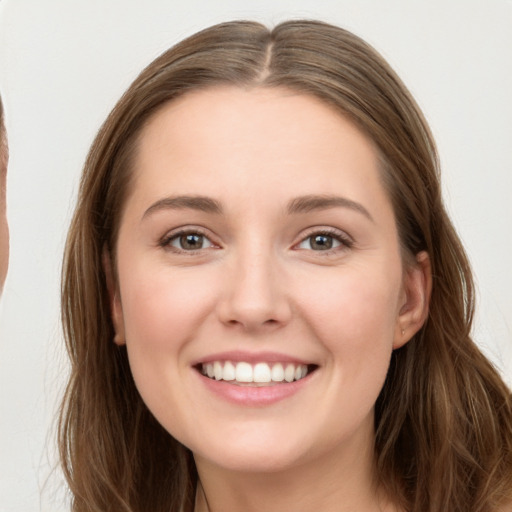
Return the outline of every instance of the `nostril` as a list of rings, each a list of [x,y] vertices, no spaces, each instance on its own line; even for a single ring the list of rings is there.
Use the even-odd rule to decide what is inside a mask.
[[[238,326],[245,329],[255,329],[263,327],[274,327],[279,325],[283,323],[276,319],[272,318],[260,320],[256,316],[252,317],[239,315],[239,317],[230,319],[225,322],[227,325],[234,326]]]

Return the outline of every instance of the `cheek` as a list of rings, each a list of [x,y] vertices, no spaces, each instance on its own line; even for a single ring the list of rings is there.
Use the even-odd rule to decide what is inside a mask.
[[[370,272],[366,269],[342,269],[335,273],[329,273],[322,277],[317,276],[307,288],[303,288],[303,297],[302,302],[311,324],[322,330],[326,330],[333,334],[337,332],[343,335],[343,339],[352,339],[361,343],[368,342],[367,336],[371,333],[380,333],[379,338],[392,336],[394,327],[398,316],[398,300],[401,289],[401,276],[400,271],[389,269],[382,272]]]
[[[128,344],[143,344],[164,350],[169,349],[175,350],[184,341],[192,336],[203,318],[211,309],[215,289],[207,273],[192,269],[162,268],[156,271],[154,266],[131,268],[124,278],[120,276],[122,287],[123,314]]]
[[[188,387],[184,385],[190,377],[190,341],[195,339],[199,330],[211,311],[214,300],[214,282],[198,270],[167,268],[155,270],[155,266],[126,266],[130,270],[123,275],[120,263],[120,275],[123,314],[127,350],[132,374],[141,397],[149,408],[162,423],[179,438],[184,437],[183,424],[190,424],[180,415],[189,413],[187,404],[194,402],[194,396],[188,394]]]
[[[132,374],[142,397],[151,410],[158,411],[167,409],[170,401],[175,405],[182,399],[171,391],[180,389],[180,384],[187,378],[190,341],[194,339],[214,303],[214,286],[205,286],[209,282],[203,273],[189,269],[163,268],[157,271],[153,264],[150,268],[131,266],[124,276],[120,274],[123,315],[127,348]]]
[[[312,286],[308,286],[304,291],[301,309],[306,317],[309,328],[313,330],[315,338],[320,341],[331,356],[329,363],[334,368],[339,379],[335,384],[341,389],[355,389],[362,393],[368,393],[368,401],[375,400],[386,375],[392,350],[396,323],[398,316],[398,305],[401,288],[401,269],[390,266],[387,272],[373,272],[357,268],[349,269],[341,269],[337,275],[330,274],[323,279],[317,276]]]

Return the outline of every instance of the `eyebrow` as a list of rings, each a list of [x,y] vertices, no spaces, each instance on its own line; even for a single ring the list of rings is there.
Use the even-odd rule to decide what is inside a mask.
[[[367,209],[359,203],[344,197],[331,195],[306,195],[295,198],[288,203],[286,210],[289,215],[304,213],[308,213],[312,211],[341,207],[350,209],[362,214],[373,222],[375,221]],[[171,209],[171,210],[190,209],[207,213],[221,215],[223,210],[220,202],[207,196],[186,195],[180,196],[166,197],[155,202],[144,212],[143,219],[152,214],[159,211]]]
[[[318,210],[322,210],[339,207],[350,209],[362,214],[370,220],[370,221],[375,222],[373,218],[367,209],[363,205],[359,203],[344,197],[332,195],[307,195],[298,197],[290,201],[287,207],[288,214],[307,213]]]
[[[143,219],[157,211],[168,210],[190,209],[215,214],[222,214],[222,207],[219,202],[211,198],[204,196],[190,196],[186,195],[182,196],[167,197],[159,200],[150,206],[143,214]]]

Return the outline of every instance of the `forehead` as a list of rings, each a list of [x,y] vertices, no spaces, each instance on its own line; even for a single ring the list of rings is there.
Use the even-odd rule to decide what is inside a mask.
[[[327,145],[318,143],[332,130],[339,132],[343,125],[345,137],[357,138],[374,149],[370,140],[362,135],[358,129],[335,108],[315,96],[298,92],[285,87],[260,87],[244,88],[233,86],[218,86],[185,93],[177,99],[164,104],[148,122],[142,132],[141,137],[144,145],[150,140],[153,144],[172,138],[183,143],[183,138],[190,134],[188,130],[192,128],[197,134],[209,132],[208,136],[211,141],[232,143],[236,141],[241,142],[248,137],[252,138],[254,145],[263,140],[268,147],[273,135],[280,135],[275,144],[292,146],[308,132],[307,136],[312,137],[319,149]],[[338,143],[344,142],[338,139]]]
[[[174,194],[202,193],[217,196],[227,196],[227,188],[235,190],[249,199],[259,194],[279,196],[279,191],[299,195],[317,193],[332,193],[334,188],[346,195],[363,196],[382,195],[378,153],[370,139],[336,110],[319,99],[284,88],[259,88],[217,87],[189,93],[163,106],[147,123],[140,136],[134,169],[133,193],[144,191],[147,195],[156,196],[169,186]]]

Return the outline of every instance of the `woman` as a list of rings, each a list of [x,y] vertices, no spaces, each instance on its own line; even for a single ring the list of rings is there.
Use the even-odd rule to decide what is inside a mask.
[[[72,367],[60,423],[61,456],[76,511],[245,510],[374,510],[420,512],[506,510],[512,500],[512,410],[509,390],[469,337],[473,311],[473,284],[467,259],[442,204],[435,145],[420,110],[393,71],[366,43],[346,31],[316,21],[285,22],[271,31],[256,23],[234,22],[212,27],[178,44],[148,66],[125,93],[101,129],[88,155],[65,255],[63,278],[63,321]]]

